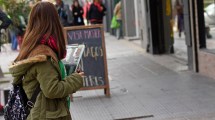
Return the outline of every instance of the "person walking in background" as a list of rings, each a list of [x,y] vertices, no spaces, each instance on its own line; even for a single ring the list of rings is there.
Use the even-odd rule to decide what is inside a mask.
[[[122,25],[122,12],[121,1],[119,1],[116,5],[114,10],[114,14],[116,17],[118,24],[119,22],[119,27],[117,29],[117,39],[119,39],[123,37],[122,32],[123,34]]]
[[[8,28],[9,26],[12,22],[2,10],[0,8],[0,21],[2,22],[0,26],[0,31],[1,31]],[[3,115],[4,111],[3,113],[3,104],[2,106],[0,102],[0,115]],[[0,53],[1,51],[1,44],[2,44],[0,39]]]
[[[72,7],[73,19],[74,17],[73,25],[75,26],[79,26],[84,25],[83,13],[84,13],[83,9],[80,5],[78,0],[74,0],[73,3]]]
[[[88,13],[88,19],[89,19],[91,24],[103,24],[103,17],[104,17],[106,13],[106,9],[105,7],[100,0],[93,0],[93,2],[90,7],[90,9]]]
[[[56,5],[55,5],[59,16],[60,18],[61,24],[65,27],[71,26],[73,22],[73,20],[72,11],[70,11],[69,6],[70,5],[64,4],[65,3],[61,0],[56,0]]]
[[[4,30],[9,27],[9,26],[12,22],[2,10],[0,8],[0,19],[1,23],[0,28],[0,33],[3,29]],[[0,53],[1,51],[2,42],[0,39]],[[0,34],[2,34],[1,32]],[[1,105],[0,104],[0,106],[1,106]]]
[[[83,8],[84,12],[83,17],[86,25],[87,24],[88,25],[90,23],[88,19],[87,15],[90,9],[91,2],[88,1],[88,0],[85,0],[84,4],[85,3]]]
[[[177,14],[177,26],[179,34],[179,37],[181,37],[181,33],[183,32],[184,28],[184,19],[183,10],[183,6],[180,2],[179,0],[176,0],[175,7]]]
[[[2,22],[0,26],[0,30],[5,29],[7,29],[12,22],[2,10],[0,8],[0,21]]]
[[[69,107],[67,103],[67,99],[69,95],[75,92],[83,86],[83,72],[76,73],[66,76],[65,67],[61,61],[66,55],[66,45],[65,40],[63,34],[63,29],[59,19],[58,14],[55,7],[52,3],[48,2],[38,2],[32,9],[30,15],[27,28],[19,54],[12,65],[9,68],[10,72],[14,78],[13,84],[17,84],[22,83],[22,86],[29,100],[39,85],[40,90],[39,94],[36,96],[36,100],[32,107],[28,116],[27,120],[71,120],[71,116],[69,111]]]
[[[20,21],[18,26],[17,27],[18,31],[17,32],[17,37],[19,48],[21,48],[22,41],[25,33],[25,31],[27,24],[25,21],[26,21],[24,17],[25,16],[19,15],[19,21]]]

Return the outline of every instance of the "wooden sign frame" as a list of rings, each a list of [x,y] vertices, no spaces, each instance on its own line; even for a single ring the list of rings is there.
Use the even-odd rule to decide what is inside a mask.
[[[92,25],[88,26],[76,26],[68,27],[64,27],[64,37],[66,41],[66,44],[68,44],[67,33],[68,31],[73,30],[77,30],[90,29],[97,28],[101,29],[102,43],[103,54],[104,62],[104,73],[105,71],[104,76],[105,84],[104,86],[100,86],[86,87],[81,88],[80,90],[89,90],[104,89],[104,94],[108,97],[110,97],[110,89],[109,85],[108,72],[107,64],[106,49],[105,43],[104,30],[103,25]]]

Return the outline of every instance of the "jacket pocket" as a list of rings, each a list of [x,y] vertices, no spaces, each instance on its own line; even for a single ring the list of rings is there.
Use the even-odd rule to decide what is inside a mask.
[[[59,103],[59,109],[58,109],[55,111],[46,111],[46,118],[49,119],[55,119],[64,117],[69,115],[67,111],[68,108],[64,107],[64,104],[63,103]]]

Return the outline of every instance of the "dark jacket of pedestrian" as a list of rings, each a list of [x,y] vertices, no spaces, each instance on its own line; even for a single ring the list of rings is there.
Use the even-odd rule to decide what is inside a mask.
[[[72,7],[73,19],[74,17],[73,25],[77,26],[84,25],[84,21],[83,16],[84,13],[83,8],[82,8],[77,0],[75,0],[73,3]]]
[[[103,22],[103,17],[105,16],[106,8],[100,1],[101,0],[93,0],[95,1],[91,4],[90,9],[88,15],[88,19],[90,20],[91,24],[102,24]]]
[[[9,68],[10,72],[14,78],[13,83],[21,83],[29,100],[36,89],[39,85],[41,90],[36,99],[36,101],[28,116],[27,120],[71,120],[71,116],[67,102],[68,95],[73,93],[83,86],[83,78],[82,80],[83,73],[74,73],[65,77],[65,70],[63,66],[61,60],[66,56],[66,50],[65,41],[63,36],[63,32],[60,21],[59,21],[57,12],[54,5],[48,2],[38,2],[33,8],[31,12],[28,24],[21,48],[18,55],[13,64]],[[20,78],[24,78],[21,81]]]
[[[59,0],[60,2],[57,4],[55,6],[57,10],[58,14],[60,18],[61,23],[64,27],[71,26],[73,21],[73,18],[72,13],[69,8],[69,5],[65,4],[64,3],[63,1]]]
[[[0,8],[0,21],[2,21],[1,25],[0,26],[0,30],[3,29],[9,28],[8,27],[12,22],[2,10]]]

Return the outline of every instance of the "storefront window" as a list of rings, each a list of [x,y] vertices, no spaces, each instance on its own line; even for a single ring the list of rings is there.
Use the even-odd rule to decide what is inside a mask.
[[[204,0],[204,11],[205,27],[205,33],[207,49],[215,49],[215,0]]]

